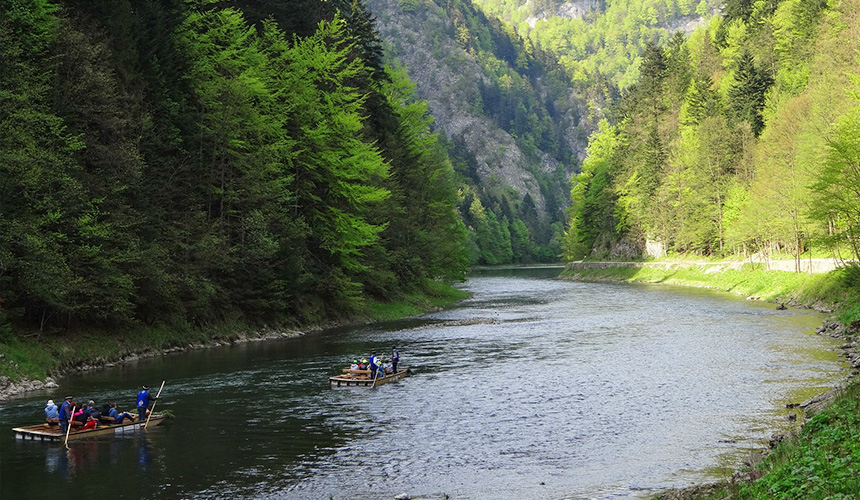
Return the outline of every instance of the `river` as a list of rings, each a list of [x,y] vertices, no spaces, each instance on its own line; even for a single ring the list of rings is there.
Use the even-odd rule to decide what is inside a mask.
[[[747,301],[726,293],[664,286],[577,283],[552,279],[559,269],[486,271],[474,274],[462,287],[474,295],[455,307],[413,319],[313,333],[294,339],[256,342],[169,355],[64,378],[60,389],[3,402],[0,410],[0,497],[18,500],[54,498],[60,493],[91,498],[210,499],[390,499],[403,492],[415,499],[638,499],[658,489],[723,478],[752,450],[761,449],[773,432],[791,429],[786,403],[801,401],[841,381],[848,374],[836,351],[839,343],[813,334],[823,316],[800,310],[777,311],[774,305]],[[167,381],[157,408],[170,410],[178,418],[143,433],[60,445],[15,440],[9,428],[40,420],[45,401],[73,393],[78,400],[115,401],[130,409],[140,383],[156,387]],[[372,349],[387,353],[395,343],[413,374],[401,382],[378,387],[329,389],[326,381],[357,356],[367,357]]]

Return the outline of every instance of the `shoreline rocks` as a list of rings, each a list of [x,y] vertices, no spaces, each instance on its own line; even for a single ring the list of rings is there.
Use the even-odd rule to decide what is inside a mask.
[[[57,389],[59,386],[53,377],[47,377],[44,381],[38,380],[23,379],[17,382],[12,382],[7,376],[0,376],[0,400],[8,399],[10,397],[46,389]]]
[[[268,329],[250,333],[246,332],[237,332],[236,336],[228,339],[213,339],[206,343],[191,344],[186,346],[174,346],[161,350],[156,350],[152,348],[145,348],[139,351],[123,354],[118,359],[103,360],[99,365],[87,364],[77,365],[70,370],[75,373],[79,373],[102,369],[167,354],[224,346],[248,342],[292,338],[306,334],[300,331],[280,331]],[[44,381],[25,378],[14,383],[8,376],[0,376],[0,402],[18,396],[47,389],[57,389],[61,386],[54,377],[47,377]]]

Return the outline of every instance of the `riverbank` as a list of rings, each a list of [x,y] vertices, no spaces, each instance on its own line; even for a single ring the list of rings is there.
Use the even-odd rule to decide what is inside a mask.
[[[38,390],[59,388],[64,375],[103,368],[169,353],[214,347],[245,342],[290,338],[332,327],[377,322],[414,316],[447,306],[468,296],[466,292],[438,282],[431,282],[425,289],[390,303],[368,300],[360,313],[323,324],[303,325],[253,326],[237,322],[228,322],[204,327],[180,326],[138,326],[120,331],[94,328],[70,333],[36,333],[0,336],[0,400]]]
[[[635,266],[619,265],[609,262],[586,262],[569,264],[561,275],[562,279],[603,282],[659,283],[715,289],[742,295],[752,300],[761,300],[833,314],[833,319],[847,326],[860,318],[860,287],[854,286],[860,283],[859,268],[853,267],[815,274],[768,270],[746,264],[738,266],[723,263],[658,262],[637,262]]]
[[[860,377],[854,377],[860,369],[860,357],[857,352],[860,323],[858,316],[859,291],[856,269],[851,268],[820,274],[808,274],[709,264],[644,263],[633,266],[614,266],[609,263],[572,264],[562,274],[563,279],[606,282],[659,283],[715,289],[738,294],[752,300],[765,300],[781,305],[810,308],[832,314],[816,333],[846,340],[841,349],[854,369],[844,385],[815,401],[806,402],[800,406],[809,406],[800,416],[806,420],[797,436],[774,436],[768,448],[750,458],[733,477],[725,481],[665,492],[653,497],[660,500],[767,500],[777,498],[804,498],[855,499],[860,488],[857,470],[860,463]]]

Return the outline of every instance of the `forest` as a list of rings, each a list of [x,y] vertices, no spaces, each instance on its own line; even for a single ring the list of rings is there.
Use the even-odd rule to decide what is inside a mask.
[[[460,211],[469,230],[470,253],[477,264],[491,264],[555,260],[561,253],[569,197],[557,191],[559,186],[568,184],[568,177],[579,170],[588,135],[598,129],[598,121],[618,105],[620,93],[639,80],[644,50],[649,43],[667,43],[678,29],[691,30],[719,12],[722,2],[681,0],[561,1],[490,0],[431,2],[400,1],[401,9],[428,14],[435,4],[452,20],[446,28],[451,33],[435,33],[435,37],[453,36],[466,52],[483,66],[476,91],[465,97],[462,105],[488,117],[499,127],[509,133],[528,157],[546,203],[546,212],[535,211],[532,195],[509,189],[475,173],[478,167],[471,148],[455,133],[450,139],[454,146],[450,151],[456,172],[463,178]],[[556,169],[540,163],[547,157],[558,163]],[[433,50],[437,58],[451,60],[451,55]],[[451,89],[452,97],[469,89]],[[409,38],[412,34],[400,31],[399,38]],[[426,30],[436,29],[427,23]]]
[[[366,299],[393,300],[434,280],[461,280],[469,265],[568,259],[680,254],[715,256],[783,253],[857,256],[858,207],[850,195],[857,163],[857,1],[732,0],[688,37],[666,27],[714,11],[713,3],[680,1],[579,2],[591,8],[582,19],[549,16],[560,3],[449,2],[446,12],[458,44],[484,67],[472,104],[511,136],[528,156],[549,158],[556,171],[534,170],[546,206],[542,214],[531,197],[477,177],[474,153],[457,137],[444,137],[401,66],[389,62],[372,15],[361,1],[277,1],[16,0],[3,3],[0,27],[0,234],[0,333],[18,328],[67,330],[82,325],[202,325],[232,319],[265,323],[318,321],[358,311]],[[567,134],[585,134],[587,121],[604,116],[567,198],[555,191],[566,171],[579,165]],[[619,37],[614,18],[649,27]],[[421,2],[403,2],[401,10],[426,8]],[[632,72],[609,69],[623,59]],[[567,228],[558,215],[569,202]],[[582,92],[582,101],[571,100],[571,91]]]
[[[783,254],[793,255],[796,260],[814,256],[857,259],[860,204],[858,169],[860,162],[860,115],[858,111],[857,60],[860,1],[727,0],[720,15],[688,37],[677,34],[665,43],[648,43],[643,52],[639,80],[624,91],[621,101],[590,141],[588,155],[572,184],[569,228],[565,240],[565,254],[569,259],[678,254],[720,257]]]
[[[469,230],[469,252],[475,264],[519,263],[557,261],[563,236],[565,211],[568,204],[570,174],[578,171],[580,155],[584,153],[588,135],[597,124],[588,120],[585,101],[565,70],[558,63],[556,55],[540,49],[506,23],[486,13],[470,0],[418,1],[369,0],[369,4],[385,41],[386,59],[403,66],[414,79],[422,97],[429,101],[439,135],[444,137],[459,181],[459,210]]]
[[[0,245],[0,338],[18,330],[60,333],[93,326],[115,329],[138,325],[201,326],[230,320],[257,325],[317,322],[355,313],[366,299],[388,300],[428,286],[428,280],[460,280],[469,263],[466,228],[458,215],[453,165],[430,125],[432,119],[404,72],[383,64],[381,43],[371,17],[360,1],[320,1],[106,0],[7,0],[0,7]]]
[[[549,0],[528,1],[521,0],[475,0],[487,12],[504,19],[533,44],[556,55],[559,63],[577,84],[595,84],[604,78],[620,89],[625,89],[639,79],[643,50],[648,42],[662,43],[668,41],[676,31],[685,31],[700,24],[702,20],[719,14],[723,2],[719,0]]]

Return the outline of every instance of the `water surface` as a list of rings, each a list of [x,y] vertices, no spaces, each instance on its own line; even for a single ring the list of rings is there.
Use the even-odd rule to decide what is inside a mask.
[[[60,400],[66,393],[100,402],[111,399],[130,409],[139,384],[157,385],[168,380],[158,406],[173,411],[178,418],[138,436],[72,442],[68,451],[61,445],[17,441],[0,433],[0,497],[22,500],[65,489],[99,497],[143,491],[146,498],[389,499],[402,492],[413,498],[492,499],[639,498],[654,490],[726,477],[748,451],[761,448],[772,433],[790,428],[785,403],[798,402],[837,383],[846,374],[832,340],[812,335],[823,317],[801,310],[776,311],[774,305],[751,302],[717,292],[669,287],[574,283],[549,279],[559,270],[479,272],[462,286],[474,295],[456,307],[416,319],[315,333],[296,339],[259,342],[171,355],[63,379],[61,390],[8,401],[0,405],[0,429],[38,420],[46,399]],[[401,382],[373,388],[329,389],[326,382],[354,357],[389,351],[395,343],[414,375]]]

